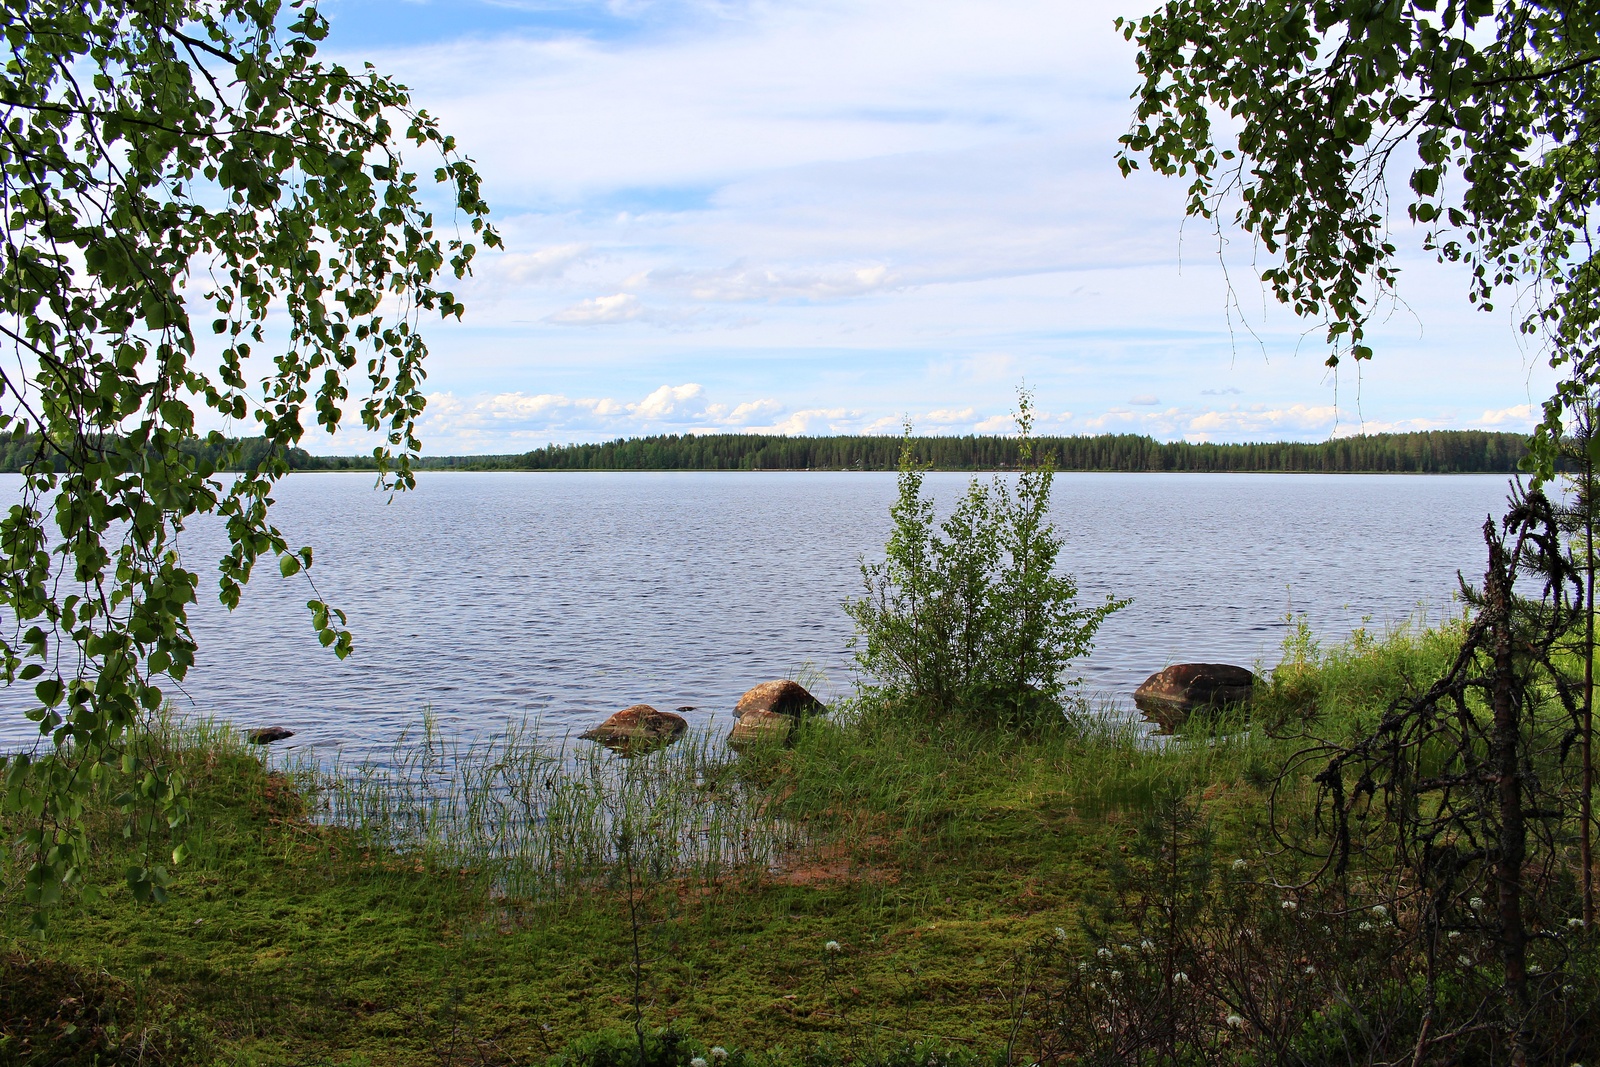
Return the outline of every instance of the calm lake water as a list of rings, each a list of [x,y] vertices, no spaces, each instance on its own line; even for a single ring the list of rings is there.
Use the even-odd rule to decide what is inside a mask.
[[[880,555],[896,485],[892,473],[424,473],[415,492],[388,499],[365,474],[295,474],[279,488],[275,520],[292,542],[316,547],[314,579],[321,598],[348,611],[357,649],[342,663],[317,644],[304,605],[314,594],[303,575],[283,580],[269,562],[232,614],[205,597],[192,616],[201,657],[175,698],[183,711],[221,716],[243,726],[282,725],[298,732],[288,744],[353,757],[385,749],[429,707],[447,731],[472,736],[527,717],[574,733],[628,703],[694,707],[690,721],[731,723],[732,705],[750,685],[809,667],[829,696],[851,690],[850,624],[839,605],[860,591],[859,559]],[[1135,685],[1173,661],[1205,660],[1274,665],[1288,612],[1305,613],[1320,636],[1338,639],[1364,623],[1377,630],[1425,610],[1435,619],[1449,611],[1458,569],[1476,581],[1483,569],[1482,520],[1504,510],[1504,476],[1062,474],[1056,481],[1054,518],[1067,538],[1062,558],[1088,602],[1112,593],[1134,601],[1104,624],[1093,656],[1079,666],[1088,686],[1126,704]],[[223,541],[220,525],[200,522],[179,543],[188,566],[211,575]],[[0,744],[10,748],[33,740],[21,693],[0,695]],[[968,475],[932,474],[925,485],[945,505],[961,494]]]

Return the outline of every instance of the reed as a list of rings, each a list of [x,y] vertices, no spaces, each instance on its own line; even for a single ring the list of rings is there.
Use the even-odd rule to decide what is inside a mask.
[[[285,768],[314,802],[321,818],[347,829],[358,848],[394,852],[430,866],[482,878],[493,895],[523,900],[549,900],[594,884],[614,881],[623,843],[632,849],[632,862],[653,879],[684,878],[712,882],[738,871],[765,871],[780,853],[798,845],[795,828],[772,815],[709,728],[694,730],[673,745],[627,757],[570,737],[546,738],[536,722],[514,724],[498,735],[466,741],[441,734],[433,714],[425,712],[417,730],[403,732],[384,759],[368,758],[357,764],[296,762]]]

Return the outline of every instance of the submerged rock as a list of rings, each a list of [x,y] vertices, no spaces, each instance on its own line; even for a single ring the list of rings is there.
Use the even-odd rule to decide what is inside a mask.
[[[756,710],[741,716],[737,719],[728,737],[728,743],[735,747],[755,743],[779,743],[786,742],[796,720],[789,716],[760,710]]]
[[[825,705],[798,683],[791,680],[776,680],[757,685],[742,696],[735,709],[736,721],[728,739],[734,746],[757,742],[786,741],[796,722],[808,714],[826,712]]]
[[[1254,673],[1245,668],[1227,664],[1203,663],[1185,663],[1171,666],[1149,677],[1134,693],[1135,704],[1141,711],[1169,730],[1176,727],[1188,714],[1196,710],[1249,703],[1255,681]]]
[[[260,728],[250,730],[245,734],[248,742],[259,745],[265,745],[295,736],[295,732],[279,726]]]
[[[682,716],[669,712],[661,712],[647,704],[636,704],[616,713],[597,726],[579,735],[581,739],[595,741],[609,748],[624,751],[634,751],[663,745],[675,740],[687,730],[687,722]]]

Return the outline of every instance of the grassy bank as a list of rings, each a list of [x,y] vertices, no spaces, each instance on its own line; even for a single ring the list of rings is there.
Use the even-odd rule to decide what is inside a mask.
[[[1450,662],[1460,631],[1450,626],[1318,650],[1305,637],[1258,697],[1254,718],[1204,721],[1169,739],[1090,713],[1045,736],[1018,738],[863,704],[812,722],[790,747],[728,757],[701,738],[642,759],[563,758],[526,733],[453,754],[424,731],[393,766],[328,773],[267,768],[227,729],[171,730],[162,741],[194,794],[188,854],[163,905],[137,905],[123,892],[58,908],[42,938],[28,934],[29,908],[5,901],[1,1063],[89,1062],[95,1049],[112,1062],[263,1064],[443,1064],[547,1062],[577,1048],[584,1063],[625,1062],[636,1031],[669,1027],[692,1040],[667,1051],[680,1063],[717,1045],[740,1057],[815,1064],[903,1057],[908,1043],[979,1057],[1048,1055],[1061,1011],[1107,935],[1132,938],[1124,900],[1155,816],[1178,811],[1222,871],[1269,870],[1268,797],[1289,822],[1306,814],[1313,767],[1279,775],[1308,736],[1351,734]],[[129,856],[110,802],[96,823],[99,884],[115,885]],[[593,1044],[601,1031],[617,1032],[622,1052]],[[1,882],[19,884],[18,856],[10,855]]]

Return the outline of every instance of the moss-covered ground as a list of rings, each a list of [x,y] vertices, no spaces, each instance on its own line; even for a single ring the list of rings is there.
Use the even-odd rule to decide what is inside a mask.
[[[874,712],[812,725],[791,748],[744,757],[753,794],[808,831],[809,844],[769,866],[726,872],[714,879],[629,874],[623,869],[540,903],[505,899],[469,870],[446,869],[423,854],[376,850],[352,832],[307,818],[307,799],[289,776],[269,771],[246,747],[220,736],[176,747],[193,797],[188,856],[162,904],[139,904],[115,888],[127,858],[114,814],[104,816],[94,881],[114,889],[93,904],[74,897],[52,911],[42,936],[28,931],[33,910],[14,895],[4,900],[0,948],[0,1063],[110,1062],[260,1064],[443,1064],[544,1062],[575,1039],[605,1029],[671,1026],[708,1045],[761,1050],[829,1047],[845,1055],[917,1040],[992,1053],[1015,1038],[1026,947],[1061,930],[1075,940],[1086,902],[1106,885],[1108,857],[1125,850],[1135,823],[1158,795],[1178,793],[1201,803],[1223,854],[1252,849],[1266,788],[1292,742],[1272,740],[1262,723],[1315,714],[1328,726],[1376,714],[1396,693],[1444,663],[1454,640],[1450,631],[1357,642],[1331,653],[1301,652],[1257,702],[1256,721],[1201,724],[1182,737],[1161,740],[1089,725],[1030,740]],[[3,885],[20,884],[20,853],[7,858]]]

